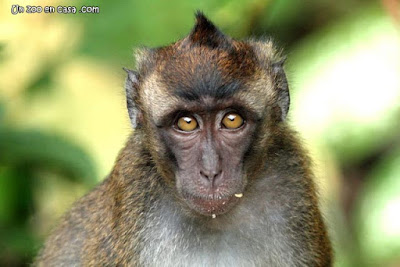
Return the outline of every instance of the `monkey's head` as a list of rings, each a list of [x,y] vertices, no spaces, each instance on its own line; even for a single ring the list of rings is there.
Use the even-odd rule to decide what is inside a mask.
[[[262,153],[286,117],[289,105],[289,92],[283,68],[283,59],[270,41],[238,41],[223,35],[203,14],[199,13],[196,16],[197,21],[191,33],[185,38],[169,46],[152,49],[141,49],[137,54],[137,71],[125,70],[129,73],[126,84],[127,102],[130,119],[135,130],[144,133],[142,141],[151,154],[158,171],[169,187],[176,188],[177,195],[184,205],[197,214],[209,215],[229,212],[240,200],[240,194],[246,195],[246,187],[252,180],[256,179],[260,169],[265,168],[268,156]]]

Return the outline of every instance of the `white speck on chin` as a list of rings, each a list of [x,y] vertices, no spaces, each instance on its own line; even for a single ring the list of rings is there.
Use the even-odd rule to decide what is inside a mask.
[[[215,219],[216,218],[216,214],[212,214],[212,218]]]
[[[235,197],[239,198],[243,197],[243,194],[241,193],[237,193],[239,194],[235,194]]]

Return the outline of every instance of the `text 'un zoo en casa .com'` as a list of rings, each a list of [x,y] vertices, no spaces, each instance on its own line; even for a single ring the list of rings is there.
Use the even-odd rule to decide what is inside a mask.
[[[98,6],[86,6],[84,5],[79,8],[75,6],[43,6],[27,5],[23,6],[16,4],[15,4],[11,6],[11,13],[14,15],[26,13],[29,14],[39,14],[43,13],[48,14],[56,13],[61,14],[72,14],[81,13],[96,14],[100,13],[100,7]]]

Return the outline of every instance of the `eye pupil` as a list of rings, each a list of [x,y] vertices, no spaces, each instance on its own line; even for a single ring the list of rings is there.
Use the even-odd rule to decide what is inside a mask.
[[[231,121],[234,121],[236,118],[236,116],[232,114],[230,114],[226,117]]]
[[[229,114],[225,115],[222,121],[223,126],[226,128],[231,129],[235,129],[239,128],[243,125],[244,121],[242,117],[239,115],[235,113],[227,113]]]
[[[190,116],[184,116],[179,118],[176,125],[180,130],[188,132],[191,131],[195,130],[197,127],[197,123],[196,119]]]

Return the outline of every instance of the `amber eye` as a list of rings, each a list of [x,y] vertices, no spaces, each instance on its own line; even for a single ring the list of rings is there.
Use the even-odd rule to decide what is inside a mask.
[[[178,128],[183,131],[188,131],[186,132],[192,131],[197,128],[198,124],[195,118],[191,116],[182,116],[184,117],[180,117],[177,123]]]
[[[226,128],[231,129],[236,129],[242,126],[244,121],[242,117],[236,113],[229,113],[225,115],[222,121],[222,123]]]

